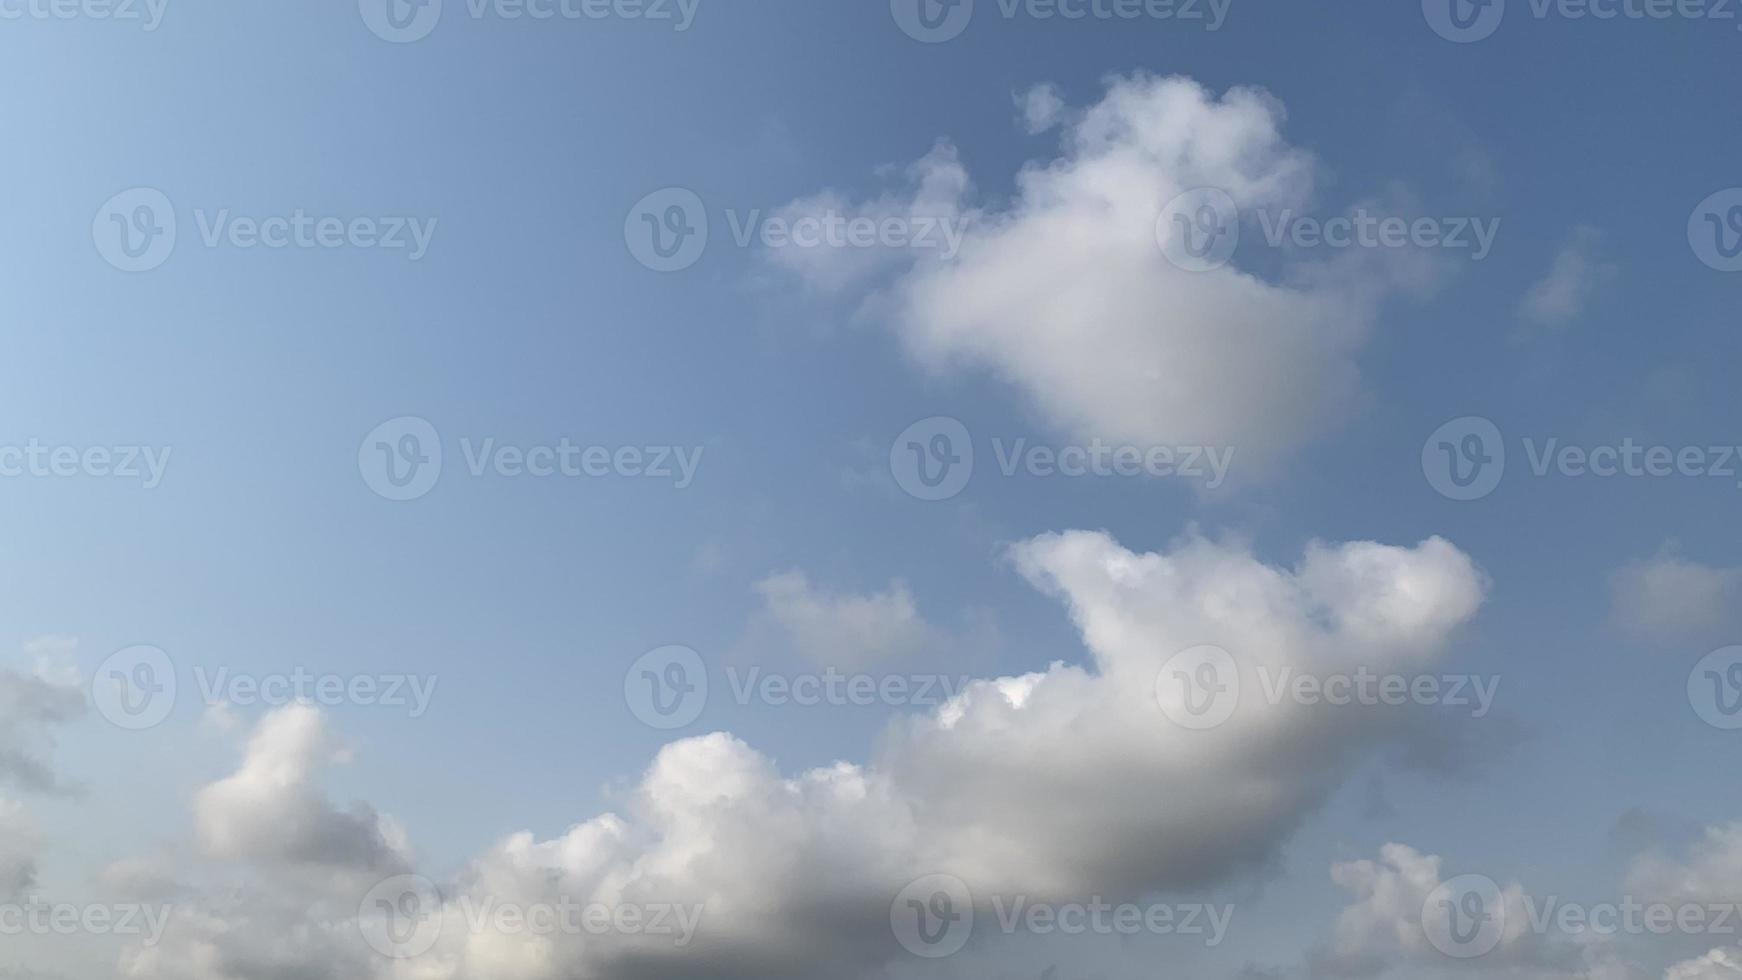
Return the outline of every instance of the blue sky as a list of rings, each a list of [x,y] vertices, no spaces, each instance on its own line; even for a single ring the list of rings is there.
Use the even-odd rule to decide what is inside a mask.
[[[1101,531],[1129,553],[1175,553],[1196,535],[1270,568],[1295,569],[1311,543],[1448,541],[1480,571],[1482,602],[1435,640],[1435,671],[1501,677],[1494,713],[1457,730],[1362,736],[1336,774],[1304,790],[1279,828],[1190,888],[1161,875],[1132,894],[1239,901],[1243,919],[1217,950],[1042,943],[1030,954],[990,941],[946,962],[852,961],[897,977],[1058,962],[1082,975],[1149,976],[1175,956],[1204,975],[1303,970],[1349,897],[1326,872],[1400,842],[1463,870],[1597,900],[1639,879],[1640,854],[1736,821],[1735,733],[1706,724],[1688,702],[1688,674],[1705,654],[1737,641],[1737,478],[1533,475],[1530,454],[1544,443],[1717,448],[1742,443],[1732,375],[1737,279],[1689,245],[1697,205],[1742,181],[1734,101],[1739,18],[1582,18],[1512,0],[1493,36],[1462,44],[1436,34],[1418,3],[1233,1],[1219,30],[1169,19],[1043,20],[982,0],[961,36],[934,45],[904,34],[888,4],[701,2],[687,30],[633,16],[507,20],[449,0],[434,31],[410,44],[383,40],[349,2],[310,9],[169,1],[158,26],[2,3],[0,73],[5,82],[0,304],[12,367],[0,392],[0,446],[169,447],[161,484],[97,475],[0,477],[7,529],[3,666],[30,676],[35,649],[88,684],[105,657],[141,643],[170,656],[182,691],[162,725],[128,733],[90,709],[67,722],[0,724],[76,791],[0,781],[35,826],[32,888],[93,903],[114,863],[149,856],[188,881],[279,889],[300,858],[215,846],[191,819],[272,710],[248,704],[212,717],[193,670],[434,676],[427,714],[347,702],[323,707],[320,723],[354,758],[317,776],[337,814],[359,799],[405,825],[417,873],[445,883],[510,833],[548,840],[626,801],[667,742],[727,730],[788,774],[876,756],[909,706],[786,707],[731,703],[727,666],[797,673],[864,646],[862,673],[997,678],[1090,660],[1068,607],[1097,608],[1070,585],[1048,596],[1009,549],[1053,531]],[[1094,296],[1134,297],[1241,276],[1318,298],[1315,275],[1360,278],[1323,324],[1263,323],[1285,363],[1196,332],[1219,376],[1165,345],[1173,319],[1105,335],[1062,314],[1015,334],[999,265],[976,277],[898,253],[839,287],[775,249],[733,242],[732,221],[839,201],[846,210],[924,212],[906,175],[944,140],[971,186],[949,208],[1036,250],[1031,269],[1061,270],[1093,249],[1021,227],[1044,204],[1017,177],[1068,172],[1083,112],[1146,78],[1191,78],[1230,127],[1229,89],[1263,89],[1273,125],[1227,167],[1271,172],[1262,205],[1325,220],[1367,205],[1407,217],[1498,222],[1492,250],[1272,248],[1250,210],[1233,264],[1192,278],[1154,250],[1152,275],[1095,264]],[[1234,479],[1213,491],[1177,477],[1000,477],[992,439],[1064,446],[1103,436],[1115,444],[1186,446],[1233,435]],[[701,453],[693,480],[467,476],[464,447],[496,444],[663,447]],[[201,222],[300,213],[318,217],[413,219],[431,230],[426,254],[391,248],[207,247]],[[625,673],[645,652],[674,643],[699,652],[715,688],[696,722],[672,732],[642,724],[625,701]],[[959,420],[975,441],[975,476],[957,497],[929,503],[903,493],[888,461],[897,434],[932,416]],[[402,416],[428,420],[446,456],[440,482],[408,503],[374,493],[357,460],[372,429]],[[1445,423],[1491,419],[1507,446],[1505,479],[1481,500],[1448,500],[1423,471],[1423,447]],[[317,954],[292,966],[184,968],[46,941],[0,949],[0,977],[115,969],[133,976],[324,976]],[[645,196],[674,186],[694,192],[711,225],[705,254],[674,273],[645,268],[624,233]],[[162,192],[179,226],[173,254],[132,274],[105,262],[104,203],[135,187]],[[1642,976],[1706,953],[1710,942],[1624,950]],[[1148,371],[1126,396],[1142,424],[1098,399]],[[1399,744],[1440,751],[1442,767],[1396,761]],[[802,572],[796,612],[768,581]]]

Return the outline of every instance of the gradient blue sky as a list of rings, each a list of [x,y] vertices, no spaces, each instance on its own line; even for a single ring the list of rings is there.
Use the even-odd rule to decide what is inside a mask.
[[[1104,528],[1131,550],[1161,549],[1191,527],[1249,537],[1265,561],[1291,565],[1308,541],[1451,539],[1493,579],[1487,602],[1445,662],[1501,676],[1506,751],[1480,755],[1455,777],[1373,767],[1390,809],[1369,813],[1370,778],[1353,778],[1291,841],[1256,914],[1267,926],[1230,959],[1280,960],[1319,937],[1339,900],[1324,868],[1394,840],[1551,887],[1596,889],[1626,863],[1612,829],[1630,809],[1700,825],[1737,813],[1736,736],[1706,727],[1686,705],[1686,672],[1713,646],[1663,644],[1616,629],[1609,577],[1674,541],[1691,562],[1742,566],[1735,480],[1530,479],[1520,458],[1497,493],[1476,503],[1445,500],[1422,477],[1421,444],[1444,421],[1480,414],[1517,439],[1717,445],[1739,441],[1737,277],[1709,269],[1688,249],[1687,216],[1707,194],[1742,183],[1736,23],[1536,20],[1520,0],[1492,39],[1454,45],[1429,30],[1417,3],[1237,0],[1217,33],[1174,24],[1006,20],[984,10],[959,40],[926,46],[897,30],[886,3],[704,2],[689,32],[632,21],[508,23],[449,14],[427,40],[390,45],[364,28],[353,3],[269,5],[172,0],[159,30],[91,20],[1,22],[0,309],[10,367],[0,388],[0,442],[173,446],[167,480],[150,492],[120,480],[0,480],[4,657],[41,635],[76,635],[83,670],[130,643],[154,644],[190,666],[437,674],[441,685],[427,717],[344,706],[330,720],[358,753],[326,781],[336,800],[363,798],[407,823],[429,868],[450,871],[493,839],[526,828],[546,838],[601,810],[672,735],[639,725],[622,702],[623,670],[648,648],[684,643],[716,663],[743,649],[760,579],[796,567],[841,592],[875,592],[903,579],[934,623],[989,610],[998,640],[927,668],[988,677],[1081,658],[1081,641],[1060,604],[1035,592],[999,558],[1000,546],[1051,530]],[[724,209],[772,208],[828,188],[854,199],[881,192],[878,167],[907,165],[947,136],[990,203],[1006,199],[1023,164],[1056,156],[1056,136],[1024,133],[1014,96],[1049,82],[1074,106],[1098,102],[1109,74],[1186,74],[1212,90],[1259,85],[1287,106],[1286,139],[1320,159],[1323,214],[1402,185],[1426,212],[1502,219],[1494,255],[1457,271],[1431,300],[1388,304],[1359,356],[1366,396],[1356,413],[1265,478],[1207,494],[1163,480],[978,479],[954,501],[924,504],[892,491],[884,464],[890,440],[915,419],[946,414],[987,435],[1064,438],[1018,391],[981,371],[928,375],[851,303],[808,295],[729,239]],[[201,731],[201,706],[185,697],[168,724],[134,735],[89,718],[58,733],[57,765],[86,795],[27,800],[53,834],[42,878],[65,882],[184,833],[189,794],[233,768],[235,739]],[[406,414],[459,438],[706,446],[699,481],[685,491],[639,481],[445,480],[413,504],[384,502],[358,477],[358,441],[381,421]],[[429,255],[199,247],[192,209],[248,213],[407,214],[440,220]],[[864,757],[890,711],[749,710],[717,701],[682,735],[729,729],[791,770]],[[624,244],[623,218],[640,197],[667,185],[693,188],[711,207],[715,237],[700,264],[667,276],[640,267]],[[111,194],[156,187],[177,203],[182,241],[162,269],[129,276],[106,265],[91,240],[91,217]],[[1613,276],[1565,328],[1522,334],[1519,304],[1580,226],[1594,227]]]

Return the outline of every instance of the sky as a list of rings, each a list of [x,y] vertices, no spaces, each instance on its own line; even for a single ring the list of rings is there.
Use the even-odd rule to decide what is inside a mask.
[[[1722,0],[1352,0],[1332,5],[1246,0],[376,0],[284,7],[177,0],[1,0],[0,317],[9,363],[0,403],[0,980],[517,980],[679,978],[1722,978],[1742,977],[1742,791],[1730,774],[1742,734],[1742,411],[1731,394],[1742,261],[1742,136],[1733,109],[1742,8]]]

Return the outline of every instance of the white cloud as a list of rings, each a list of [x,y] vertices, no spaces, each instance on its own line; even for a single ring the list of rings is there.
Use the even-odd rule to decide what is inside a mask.
[[[827,191],[796,200],[776,210],[772,217],[791,226],[806,217],[836,216],[874,219],[879,224],[890,221],[900,222],[918,236],[947,247],[946,232],[960,227],[967,219],[959,204],[969,190],[969,177],[957,162],[955,148],[941,142],[930,154],[905,170],[911,189],[904,194],[887,194],[872,201],[852,202],[837,192]],[[789,246],[769,249],[766,254],[775,264],[792,272],[815,289],[832,293],[854,287],[912,261],[914,252],[908,248],[882,244],[871,247]]]
[[[1020,109],[1025,127],[1030,134],[1039,134],[1059,124],[1065,115],[1067,108],[1057,87],[1049,84],[1035,85],[1018,97],[1017,102]]]
[[[1664,980],[1737,980],[1742,977],[1742,955],[1733,949],[1721,948],[1712,951],[1706,956],[1676,964],[1666,971]]]
[[[817,588],[801,570],[772,575],[755,585],[765,604],[765,612],[794,650],[811,661],[851,671],[916,655],[929,647],[935,649],[948,646],[952,641],[946,632],[928,623],[920,613],[910,589],[903,582],[893,582],[886,591],[867,594],[836,593]]]
[[[344,977],[356,980],[396,980],[392,962],[375,954],[363,943],[355,922],[359,893],[313,895],[275,880],[241,894],[177,900],[159,944],[132,943],[121,952],[117,974],[132,980],[280,980]]]
[[[993,888],[1071,895],[1089,887],[1122,890],[1194,886],[1261,863],[1300,816],[1341,780],[1350,758],[1384,737],[1385,715],[1325,713],[1244,693],[1230,724],[1208,732],[1173,729],[1154,700],[1157,676],[1174,653],[1209,642],[1227,649],[1247,677],[1256,669],[1416,669],[1434,662],[1455,627],[1470,617],[1481,601],[1483,580],[1467,557],[1437,538],[1409,550],[1368,543],[1313,547],[1293,571],[1267,566],[1242,545],[1188,538],[1167,554],[1133,554],[1102,533],[1073,532],[1036,538],[1013,549],[1015,564],[1032,583],[1067,603],[1092,659],[1088,668],[1061,663],[1031,676],[978,683],[936,716],[909,721],[892,737],[886,766],[934,815],[936,840],[958,874]],[[1092,788],[1098,803],[1085,807],[1081,792]]]
[[[369,949],[357,924],[362,897],[381,879],[407,871],[411,860],[402,830],[364,803],[342,812],[327,799],[318,782],[326,767],[349,757],[329,734],[319,709],[299,704],[276,709],[262,718],[248,736],[238,771],[199,790],[194,799],[194,830],[201,860],[174,861],[168,853],[122,860],[105,869],[99,880],[108,893],[133,901],[173,903],[173,914],[160,944],[131,943],[120,953],[119,974],[137,980],[278,980],[292,978],[352,977],[361,980],[412,980],[418,973],[397,974],[397,963]]]
[[[1672,856],[1659,851],[1647,853],[1636,860],[1629,874],[1628,886],[1637,896],[1654,901],[1694,903],[1732,902],[1742,895],[1742,822],[1707,828],[1702,838],[1680,856]]]
[[[180,895],[186,889],[178,879],[175,865],[169,854],[156,854],[148,856],[123,858],[110,864],[99,873],[98,880],[104,894],[130,901],[158,901]]]
[[[305,705],[292,705],[274,711],[261,720],[248,742],[242,765],[236,773],[201,790],[195,802],[196,824],[203,849],[214,858],[253,862],[272,862],[361,871],[392,870],[405,866],[402,836],[393,824],[362,803],[343,813],[329,802],[315,780],[323,766],[343,759],[343,752],[329,739],[320,711]]]
[[[1445,966],[1449,957],[1433,945],[1424,923],[1424,913],[1434,893],[1446,882],[1440,857],[1423,854],[1405,844],[1385,844],[1377,861],[1366,859],[1335,864],[1330,874],[1334,883],[1352,894],[1355,900],[1338,914],[1330,946],[1317,965],[1321,972],[1355,975],[1373,973],[1392,966]],[[1505,925],[1493,954],[1495,960],[1514,958],[1529,941],[1524,890],[1516,883],[1499,888],[1501,914]]]
[[[1531,287],[1521,304],[1520,313],[1528,322],[1540,327],[1563,327],[1582,314],[1604,283],[1618,275],[1618,267],[1600,259],[1601,234],[1594,228],[1580,226],[1557,254],[1547,275]]]
[[[40,792],[61,792],[67,789],[44,758],[53,745],[52,730],[78,719],[85,713],[85,695],[71,666],[70,657],[74,644],[65,638],[49,637],[26,644],[25,653],[32,661],[30,672],[0,666],[0,784],[8,782],[25,790]]]
[[[1710,639],[1736,624],[1738,608],[1742,608],[1742,569],[1712,567],[1682,558],[1667,548],[1650,560],[1629,564],[1611,576],[1614,615],[1618,623],[1636,636],[1665,641]]]
[[[1088,662],[977,683],[938,712],[893,723],[868,764],[839,763],[792,776],[742,741],[722,733],[675,742],[662,749],[619,813],[594,817],[551,841],[516,833],[484,852],[443,888],[442,933],[431,953],[401,962],[368,954],[357,929],[357,903],[369,884],[403,869],[407,847],[366,806],[340,813],[317,788],[319,770],[335,753],[317,711],[296,705],[267,715],[251,736],[239,771],[199,792],[195,810],[203,853],[251,871],[255,885],[231,899],[184,899],[163,947],[127,951],[122,972],[139,980],[231,980],[340,975],[386,980],[557,980],[561,978],[855,976],[902,956],[889,927],[890,901],[913,878],[939,872],[961,876],[982,903],[999,892],[1039,899],[1122,899],[1216,884],[1263,868],[1298,823],[1396,730],[1386,713],[1317,710],[1250,697],[1224,728],[1191,732],[1170,722],[1153,694],[1157,674],[1176,650],[1217,641],[1246,665],[1426,669],[1480,604],[1485,582],[1468,557],[1438,538],[1408,549],[1375,544],[1313,545],[1294,569],[1265,565],[1244,544],[1188,537],[1163,553],[1132,553],[1103,533],[1074,532],[1037,537],[1011,549],[1013,565],[1036,586],[1064,601],[1082,633]],[[702,909],[692,941],[626,933],[521,935],[476,928],[470,917],[494,903],[521,907],[564,903]],[[895,590],[870,605],[880,616],[912,606]]]
[[[1348,977],[1396,976],[1401,978],[1489,976],[1514,980],[1644,980],[1645,972],[1622,956],[1611,937],[1596,930],[1563,934],[1537,925],[1541,910],[1559,908],[1562,899],[1531,894],[1520,883],[1483,878],[1479,893],[1466,890],[1474,880],[1445,874],[1442,859],[1394,842],[1383,847],[1377,860],[1357,860],[1333,865],[1332,880],[1355,899],[1337,916],[1329,944],[1312,955],[1309,972],[1317,976]],[[1481,920],[1461,920],[1455,930],[1448,916],[1471,895],[1481,896]]]
[[[719,976],[853,974],[898,952],[888,931],[889,902],[908,880],[934,871],[958,875],[981,897],[1000,892],[1040,897],[1126,896],[1210,884],[1263,865],[1283,838],[1342,779],[1352,761],[1386,737],[1384,716],[1341,717],[1255,700],[1221,731],[1191,733],[1168,722],[1150,692],[1171,653],[1213,637],[1250,663],[1423,667],[1432,662],[1481,601],[1482,577],[1458,550],[1437,539],[1411,549],[1365,544],[1314,547],[1294,571],[1265,566],[1242,546],[1191,538],[1167,554],[1135,554],[1102,534],[1081,532],[1037,538],[1013,549],[1015,564],[1034,583],[1066,600],[1084,636],[1092,663],[977,683],[940,712],[894,724],[870,765],[837,764],[789,778],[749,745],[722,733],[667,745],[635,791],[628,814],[599,817],[550,842],[517,834],[479,859],[456,887],[459,895],[705,905],[705,923],[686,949],[623,938],[513,943],[494,936],[443,937],[458,977],[543,978],[585,974]]]
[[[41,845],[40,833],[35,823],[20,803],[0,797],[0,901],[21,898],[36,880],[36,857]]]
[[[1066,110],[1044,87],[1024,99],[1025,118],[1031,126],[1063,122],[1059,158],[1030,164],[1017,176],[1015,198],[1006,208],[977,210],[966,204],[973,182],[947,143],[914,167],[909,200],[883,199],[854,208],[869,214],[912,213],[966,225],[965,243],[953,260],[925,250],[878,251],[875,266],[859,248],[813,249],[795,265],[796,249],[770,253],[817,284],[838,290],[893,267],[900,274],[871,302],[893,322],[911,356],[931,370],[981,370],[1019,387],[1051,426],[1076,436],[1151,445],[1231,445],[1261,471],[1350,412],[1360,387],[1356,359],[1385,294],[1424,285],[1423,258],[1395,250],[1313,263],[1289,260],[1282,281],[1268,281],[1232,265],[1202,273],[1172,266],[1157,244],[1156,225],[1165,205],[1184,191],[1211,186],[1228,192],[1244,212],[1305,208],[1316,165],[1282,137],[1283,106],[1261,91],[1238,88],[1218,98],[1188,79],[1139,76],[1113,80],[1102,102],[1080,112]],[[821,202],[812,199],[793,207],[813,212]]]

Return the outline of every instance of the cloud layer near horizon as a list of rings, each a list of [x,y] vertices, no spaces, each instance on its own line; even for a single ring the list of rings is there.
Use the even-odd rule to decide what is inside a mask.
[[[1374,544],[1314,545],[1293,569],[1266,565],[1243,544],[1188,537],[1163,553],[1134,553],[1099,531],[1042,535],[1013,547],[1009,558],[1024,578],[1066,604],[1082,635],[1088,659],[1023,676],[978,681],[940,710],[893,722],[867,764],[841,763],[791,776],[746,743],[722,732],[673,742],[660,751],[621,814],[601,814],[551,841],[516,833],[486,851],[443,888],[442,936],[431,953],[401,962],[365,954],[355,927],[361,891],[411,860],[393,822],[361,804],[341,810],[317,789],[320,768],[336,757],[319,712],[296,705],[265,716],[249,739],[240,770],[198,794],[196,828],[206,857],[250,868],[266,897],[241,910],[212,907],[174,926],[166,946],[127,959],[132,977],[255,980],[295,968],[316,975],[547,980],[576,976],[795,976],[870,970],[902,953],[889,930],[890,901],[910,880],[935,872],[959,876],[980,902],[997,893],[1040,899],[1123,898],[1209,886],[1261,869],[1291,832],[1344,778],[1352,764],[1389,740],[1395,719],[1382,712],[1324,710],[1248,697],[1226,725],[1208,732],[1172,724],[1156,699],[1156,677],[1174,652],[1214,640],[1244,667],[1419,670],[1431,666],[1482,601],[1485,581],[1468,557],[1438,538],[1408,548]],[[702,906],[706,917],[688,945],[646,935],[507,936],[468,927],[467,910],[491,902],[530,906],[566,900],[583,903]]]

